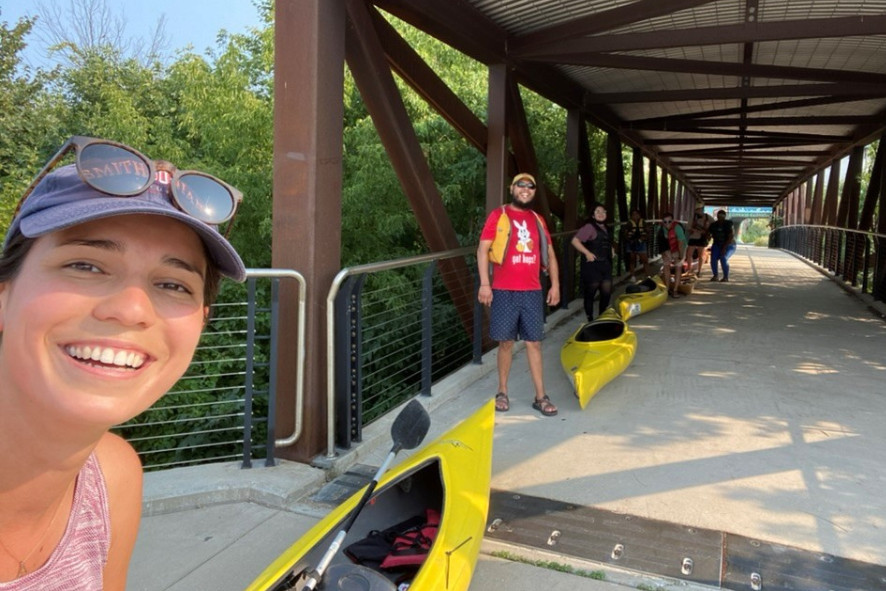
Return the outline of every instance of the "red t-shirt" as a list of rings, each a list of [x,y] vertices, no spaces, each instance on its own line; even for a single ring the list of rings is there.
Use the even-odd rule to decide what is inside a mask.
[[[493,272],[492,289],[523,291],[538,290],[542,289],[539,276],[542,258],[539,249],[541,245],[538,222],[540,220],[548,245],[552,241],[543,219],[530,210],[523,210],[509,205],[504,208],[509,219],[511,227],[508,244],[502,265],[493,263]],[[488,217],[480,236],[481,241],[495,239],[498,220],[504,209],[498,206]]]

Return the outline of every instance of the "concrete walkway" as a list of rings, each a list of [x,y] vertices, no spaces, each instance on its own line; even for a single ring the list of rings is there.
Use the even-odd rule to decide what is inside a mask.
[[[886,429],[882,428],[886,411],[886,322],[860,300],[796,257],[780,251],[742,246],[732,259],[730,283],[699,282],[693,294],[629,322],[639,339],[634,363],[581,410],[559,363],[559,347],[580,323],[579,303],[550,317],[544,349],[546,388],[561,412],[547,419],[531,409],[532,392],[524,352],[517,352],[510,385],[511,411],[497,415],[492,488],[694,527],[723,531],[833,556],[886,565]],[[147,475],[146,510],[129,577],[129,590],[177,590],[240,589],[329,508],[310,499],[326,480],[354,463],[378,465],[389,448],[388,423],[381,421],[366,429],[364,445],[336,461],[329,472],[297,464],[241,471],[235,466],[212,466]],[[506,583],[510,591],[544,588],[600,591],[619,588],[692,589],[682,582],[658,579],[593,563],[575,567],[602,574],[604,582],[492,557],[501,545],[488,539],[470,590],[493,590]],[[434,387],[434,395],[426,401],[432,416],[431,438],[472,412],[497,391],[494,351],[478,366],[471,366]],[[526,548],[504,549],[532,559],[569,564],[575,560],[555,555],[538,557]]]

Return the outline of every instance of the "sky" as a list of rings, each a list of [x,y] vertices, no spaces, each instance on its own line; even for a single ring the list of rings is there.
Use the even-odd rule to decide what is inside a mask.
[[[232,33],[241,33],[252,27],[262,26],[257,8],[253,5],[251,0],[104,0],[116,16],[125,17],[127,32],[130,36],[147,40],[152,34],[161,15],[166,14],[165,27],[166,37],[169,43],[167,50],[170,56],[174,56],[176,49],[183,48],[189,44],[201,55],[206,48],[214,48],[216,35],[222,28]],[[32,16],[36,13],[35,0],[0,0],[0,21],[5,21],[11,29],[21,16]],[[47,65],[45,48],[41,47],[33,30],[28,37],[29,46],[22,54],[23,60],[32,66]],[[56,5],[64,11],[76,0],[40,0],[44,3]]]

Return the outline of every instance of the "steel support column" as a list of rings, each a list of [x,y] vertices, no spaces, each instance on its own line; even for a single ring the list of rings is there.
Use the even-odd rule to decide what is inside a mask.
[[[884,166],[886,163],[886,135],[880,139],[880,141],[872,168],[863,206],[859,219],[858,229],[864,231],[869,231],[873,228],[874,214],[878,201],[882,200],[884,185],[886,182],[886,174],[884,174]]]
[[[579,172],[583,202],[585,206],[585,210],[590,210],[593,203],[597,202],[596,187],[596,178],[588,134],[586,121],[582,117],[582,123],[579,130],[580,147]]]
[[[823,169],[816,175],[814,185],[812,205],[811,210],[810,223],[814,225],[818,225],[822,224],[822,209],[823,204],[822,202],[824,191],[824,185],[825,173]]]
[[[563,226],[567,231],[577,229],[578,225],[578,193],[579,183],[578,164],[582,158],[580,150],[582,128],[586,125],[578,109],[571,109],[567,111],[566,128],[566,156],[568,161],[572,162],[577,166],[566,174],[564,185],[564,197],[565,207],[563,221]],[[567,306],[571,297],[574,293],[575,279],[574,275],[576,250],[570,246],[568,241],[564,240],[563,248],[563,265],[559,275],[560,279],[561,307]]]
[[[648,194],[647,198],[639,203],[636,207],[640,210],[641,216],[645,220],[647,216],[647,212],[654,211],[658,196],[658,166],[654,161],[650,161],[649,177],[648,182]]]
[[[341,0],[290,0],[277,2],[275,8],[274,157],[272,265],[276,268],[295,269],[305,277],[307,288],[306,342],[304,387],[305,399],[302,436],[293,446],[278,450],[278,456],[306,462],[326,448],[326,384],[327,348],[325,327],[327,291],[340,267],[340,249],[342,162],[343,90],[345,9]],[[281,346],[278,368],[277,407],[276,421],[281,432],[291,432],[293,425],[296,386],[295,339],[288,339],[289,346]],[[297,334],[296,306],[282,306],[279,322],[279,335]],[[285,284],[281,286],[280,300],[295,298],[293,288]]]
[[[670,185],[673,181],[667,169],[662,168],[661,183],[657,204],[650,202],[650,209],[647,213],[650,218],[660,218],[663,210],[666,205],[670,189]]]
[[[627,220],[630,209],[635,207],[639,208],[641,203],[646,201],[645,188],[644,161],[642,153],[639,148],[634,148],[632,155],[631,194],[631,204],[619,202],[619,221],[623,222]],[[614,215],[611,219],[614,220]]]
[[[835,160],[830,168],[824,211],[825,211],[824,222],[825,225],[837,225],[837,215],[839,194],[840,160]]]
[[[508,163],[509,155],[507,141],[507,126],[508,112],[507,108],[508,68],[505,64],[492,64],[488,69],[487,109],[486,188],[486,211],[489,212],[502,205],[506,189],[509,185],[508,172]]]

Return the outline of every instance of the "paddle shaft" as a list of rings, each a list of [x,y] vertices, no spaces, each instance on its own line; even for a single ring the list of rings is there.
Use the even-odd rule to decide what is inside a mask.
[[[379,480],[395,457],[401,446],[396,444],[391,450],[386,458],[369,484],[357,505],[351,513],[341,530],[337,534],[316,567],[301,591],[313,591],[321,580],[324,573],[341,546],[349,530],[375,490]]]

